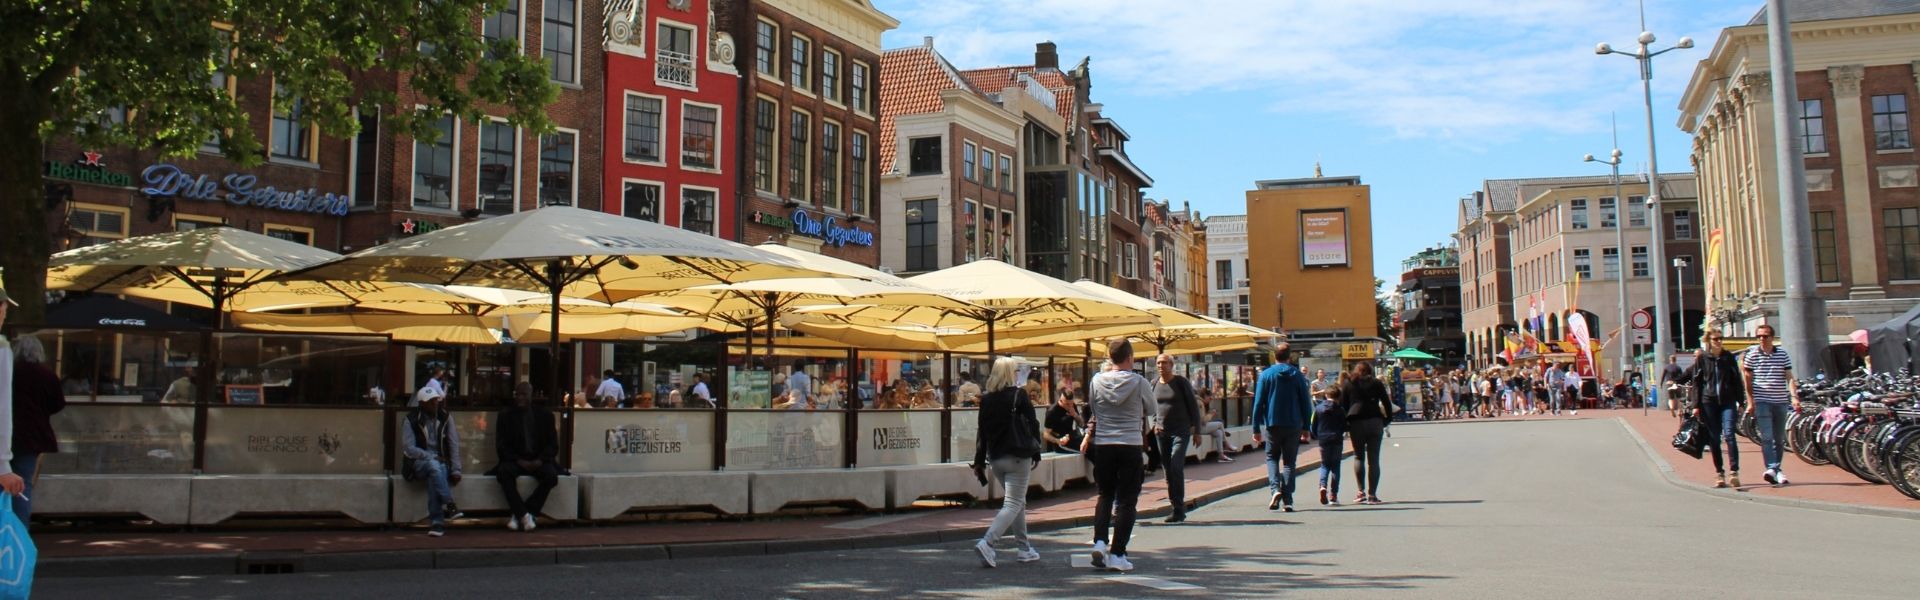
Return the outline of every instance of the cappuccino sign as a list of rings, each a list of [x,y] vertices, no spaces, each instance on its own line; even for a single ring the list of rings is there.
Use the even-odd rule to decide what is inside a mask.
[[[249,205],[280,210],[340,216],[346,215],[352,204],[348,196],[319,192],[311,188],[304,190],[280,190],[270,186],[258,186],[258,176],[242,173],[230,173],[218,179],[206,174],[194,175],[172,164],[160,163],[147,167],[140,177],[147,186],[140,190],[149,196],[160,197],[174,197],[211,202],[225,202],[238,206]]]

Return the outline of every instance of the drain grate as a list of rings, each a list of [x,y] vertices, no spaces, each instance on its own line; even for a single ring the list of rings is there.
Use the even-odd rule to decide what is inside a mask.
[[[297,556],[271,555],[264,556],[242,556],[239,560],[237,572],[244,575],[267,575],[292,574],[300,572],[300,560]]]

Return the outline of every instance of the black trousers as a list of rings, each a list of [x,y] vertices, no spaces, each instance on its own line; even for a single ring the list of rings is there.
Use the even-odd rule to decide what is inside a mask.
[[[1144,476],[1142,447],[1130,445],[1094,445],[1089,453],[1094,465],[1094,477],[1098,492],[1094,518],[1095,541],[1107,541],[1109,528],[1114,529],[1109,548],[1113,554],[1125,555],[1135,521],[1137,504]]]
[[[542,462],[538,468],[531,471],[524,469],[516,462],[509,461],[500,463],[495,470],[495,477],[502,490],[514,518],[529,514],[539,515],[551,491],[558,484],[558,467],[552,462]],[[533,477],[538,483],[535,492],[523,500],[517,488],[517,478],[523,475]]]
[[[1377,490],[1381,476],[1381,448],[1385,423],[1381,418],[1350,420],[1348,424],[1352,448],[1354,452],[1356,483],[1360,486],[1360,490],[1370,495],[1377,495]]]

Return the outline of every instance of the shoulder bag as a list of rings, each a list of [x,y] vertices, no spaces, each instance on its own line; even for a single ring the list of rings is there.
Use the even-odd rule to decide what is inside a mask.
[[[1024,392],[1016,388],[1011,388],[1002,391],[1008,398],[1010,416],[1009,427],[1003,434],[1002,449],[1011,455],[1028,458],[1040,455],[1042,447],[1039,437],[1039,426],[1031,410],[1024,411],[1020,410],[1018,400],[1024,396]]]

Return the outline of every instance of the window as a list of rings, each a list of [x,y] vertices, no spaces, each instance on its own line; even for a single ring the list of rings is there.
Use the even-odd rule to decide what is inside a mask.
[[[218,39],[213,58],[215,65],[209,77],[208,88],[224,93],[228,99],[234,98],[237,92],[237,80],[229,75],[227,71],[233,59],[231,26],[215,23],[215,29],[226,33]],[[218,154],[222,152],[220,147],[225,131],[216,131],[201,145],[200,152]]]
[[[1810,154],[1828,153],[1824,131],[1824,119],[1821,99],[1812,100],[1802,100],[1802,114],[1800,120],[1800,133],[1802,137],[1804,152]]]
[[[657,98],[628,94],[626,98],[624,155],[627,160],[644,162],[657,163],[662,161],[662,135],[663,101]]]
[[[479,152],[478,198],[481,210],[485,214],[509,214],[516,210],[518,170],[516,164],[518,137],[516,128],[503,121],[488,120],[482,122]]]
[[[692,44],[694,34],[693,30],[687,27],[662,22],[658,25],[656,38],[657,43],[655,82],[689,88],[695,87],[694,50]]]
[[[839,74],[841,61],[841,54],[831,50],[826,50],[822,52],[820,92],[825,99],[836,102],[840,101],[840,78]]]
[[[962,210],[963,240],[963,257],[966,262],[972,262],[978,258],[978,242],[980,226],[978,205],[976,201],[969,199],[963,201]]]
[[[850,170],[848,190],[848,198],[849,210],[851,214],[865,215],[867,211],[866,195],[868,187],[867,134],[856,131],[852,133],[850,153]]]
[[[661,222],[660,198],[662,189],[659,184],[629,181],[624,183],[622,197],[623,216],[656,223]]]
[[[1694,237],[1691,213],[1689,210],[1676,210],[1673,214],[1673,223],[1674,231],[1673,235],[1675,239],[1691,239]]]
[[[1574,271],[1577,277],[1583,279],[1592,279],[1590,249],[1581,248],[1573,250],[1573,259]]]
[[[756,189],[777,194],[776,177],[777,152],[776,127],[776,106],[774,102],[763,97],[756,99],[754,130],[754,147],[755,185]]]
[[[776,46],[777,28],[773,23],[764,20],[756,22],[755,47],[755,63],[757,72],[764,75],[775,76],[777,82],[776,62],[777,58],[777,50]]]
[[[1911,144],[1905,94],[1893,94],[1891,95],[1876,95],[1871,97],[1876,148],[1882,150],[1906,149],[1911,148]]]
[[[718,109],[713,107],[689,104],[683,104],[683,121],[681,147],[681,163],[683,167],[703,169],[715,169],[717,164],[717,149]]]
[[[789,197],[803,201],[810,199],[811,181],[809,176],[810,132],[810,114],[794,110],[790,116],[790,132],[788,165],[789,181]]]
[[[266,225],[263,230],[264,234],[270,237],[303,245],[312,245],[312,230],[307,228],[271,225]]]
[[[1571,228],[1575,230],[1583,230],[1588,228],[1587,209],[1587,200],[1577,198],[1570,201]]]
[[[1232,264],[1230,260],[1217,260],[1215,263],[1216,270],[1215,275],[1216,284],[1215,289],[1222,290],[1228,290],[1233,289],[1233,281]]]
[[[938,269],[937,251],[938,241],[938,217],[935,200],[913,200],[907,203],[906,222],[907,227],[906,268],[908,272],[924,272]]]
[[[1631,251],[1632,270],[1631,273],[1633,277],[1646,277],[1650,276],[1649,269],[1649,253],[1647,246],[1632,246]]]
[[[909,175],[925,175],[938,174],[942,173],[941,162],[942,139],[938,137],[910,138]]]
[[[1250,296],[1243,294],[1238,297],[1239,302],[1238,307],[1238,317],[1237,321],[1242,324],[1247,324],[1250,320]]]
[[[1011,210],[1003,210],[1000,214],[1000,230],[1001,240],[999,246],[1002,260],[1011,264],[1014,250],[1015,213]]]
[[[980,220],[982,225],[981,245],[982,257],[991,258],[997,255],[995,247],[998,235],[998,227],[997,210],[992,207],[985,207]]]
[[[840,124],[823,120],[822,127],[819,176],[821,192],[820,202],[826,209],[841,210],[840,187]]]
[[[796,90],[809,90],[811,85],[810,56],[811,58],[810,40],[803,36],[796,34],[791,37],[789,78]]]
[[[1912,208],[1883,209],[1883,239],[1890,280],[1920,280],[1920,209]]]
[[[1603,268],[1601,279],[1620,279],[1620,263],[1619,248],[1615,247],[1606,247],[1602,249],[1602,256]]]
[[[1130,242],[1125,242],[1121,260],[1121,277],[1131,279],[1136,278],[1137,255],[1138,249],[1137,244]]]
[[[550,62],[550,79],[562,83],[577,83],[576,46],[576,22],[577,0],[547,0],[544,5],[543,56]]]
[[[302,99],[288,97],[286,89],[276,83],[275,87],[274,104],[275,108],[272,119],[271,142],[271,157],[312,162],[317,139],[308,125],[303,123],[305,107]]]
[[[412,203],[415,208],[428,208],[451,210],[456,189],[453,175],[456,152],[455,148],[457,132],[456,119],[451,115],[445,115],[435,124],[438,134],[432,141],[416,138],[413,156],[413,166]]]
[[[176,213],[174,217],[174,232],[183,232],[222,226],[221,220],[215,218],[184,215]]]
[[[709,235],[713,235],[715,231],[714,218],[715,208],[717,204],[717,192],[713,190],[686,188],[682,187],[681,228],[686,230]]]
[[[1215,308],[1215,317],[1224,320],[1230,321],[1234,320],[1234,305],[1231,303],[1216,303]]]
[[[1009,192],[1013,191],[1013,175],[1012,162],[1010,156],[1002,155],[999,159],[999,172],[1000,188],[1005,191]]]
[[[540,178],[538,191],[542,204],[547,206],[562,205],[575,206],[574,188],[576,152],[576,133],[567,131],[557,131],[551,134],[541,136]]]
[[[74,203],[68,215],[68,224],[82,236],[72,244],[71,248],[87,247],[126,238],[129,209]]]
[[[973,142],[967,141],[963,143],[963,169],[962,174],[964,178],[970,181],[976,180],[976,147]]]
[[[520,6],[520,0],[506,0],[501,9],[483,20],[483,37],[491,44],[503,40],[512,40],[514,48],[518,49],[521,25]]]
[[[357,208],[370,208],[375,206],[377,197],[380,142],[380,115],[377,110],[356,114],[359,129],[354,140],[352,159],[352,207]]]
[[[850,87],[848,97],[848,104],[857,111],[866,112],[872,112],[870,108],[868,90],[869,86],[868,81],[869,67],[864,63],[855,61],[851,63],[850,78]]]
[[[1600,228],[1613,228],[1617,226],[1617,212],[1616,203],[1614,198],[1599,198],[1599,208],[1601,220]]]
[[[983,149],[981,151],[980,165],[981,173],[980,180],[983,186],[990,189],[994,186],[995,180],[994,170],[996,159],[995,153],[989,150]]]
[[[1835,283],[1840,282],[1837,257],[1837,240],[1833,211],[1816,211],[1811,213],[1812,219],[1812,232],[1814,237],[1817,281],[1821,283]]]
[[[1635,228],[1647,226],[1645,198],[1640,196],[1629,196],[1627,208],[1629,217],[1629,226]]]

